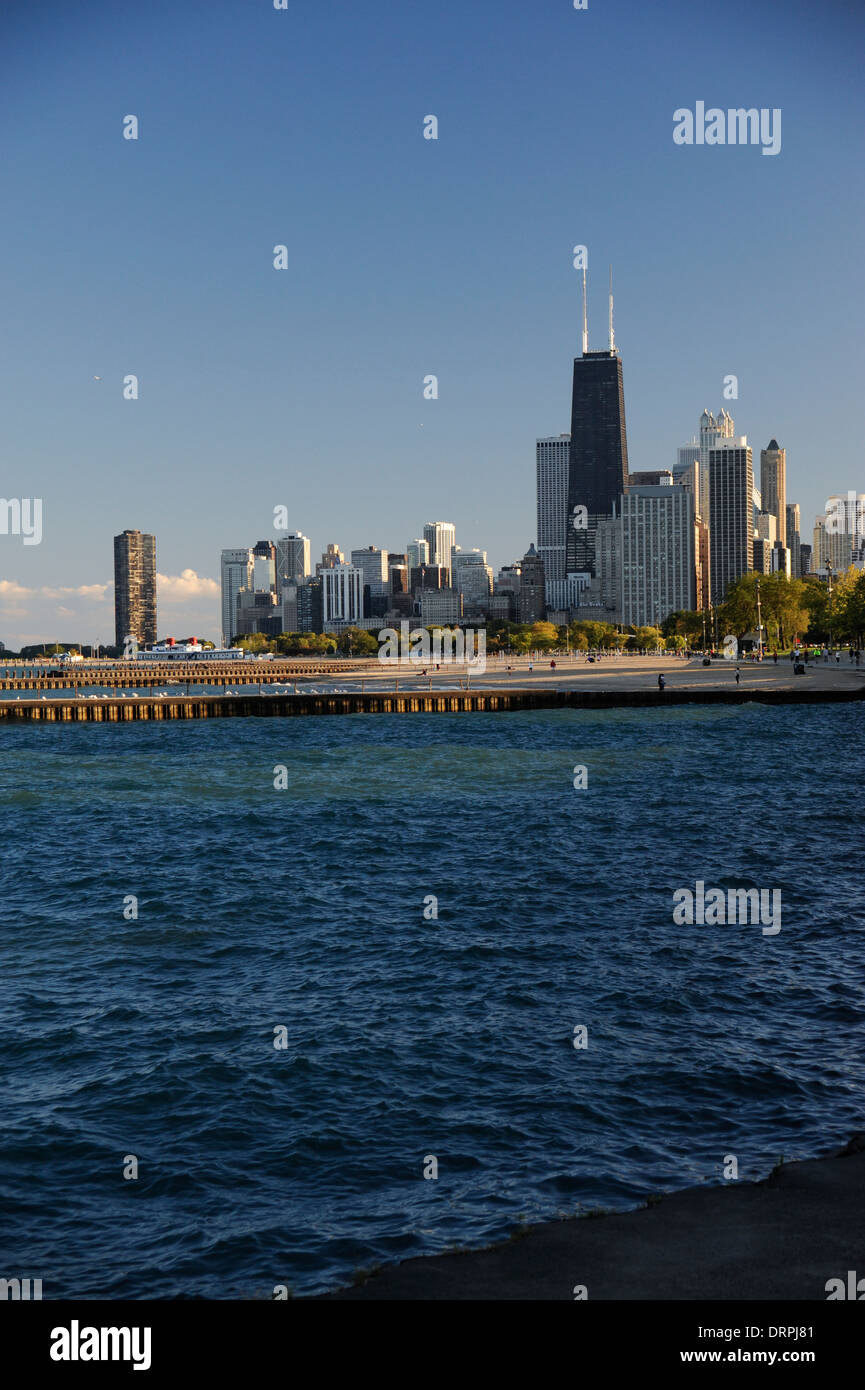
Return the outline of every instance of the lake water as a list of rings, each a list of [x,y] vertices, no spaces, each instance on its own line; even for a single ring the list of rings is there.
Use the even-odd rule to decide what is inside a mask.
[[[860,834],[865,758],[861,706],[746,707],[221,721],[0,729],[2,1125],[0,1129],[0,1276],[42,1278],[45,1297],[255,1297],[283,1283],[300,1295],[349,1281],[355,1268],[505,1237],[516,1225],[564,1212],[636,1205],[649,1193],[720,1180],[725,1155],[736,1154],[742,1178],[759,1178],[778,1160],[821,1152],[863,1126],[865,905]],[[782,931],[767,937],[759,925],[675,926],[671,895],[699,880],[721,888],[753,886],[782,892]],[[574,765],[588,768],[588,787],[574,789]],[[426,1156],[437,1157],[438,1179],[423,1179]],[[588,1028],[588,1048],[573,1048],[576,1026]],[[287,790],[273,788],[276,766],[286,768]]]

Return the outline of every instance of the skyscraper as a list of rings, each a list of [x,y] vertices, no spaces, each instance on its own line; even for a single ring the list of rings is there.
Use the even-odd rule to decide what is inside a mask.
[[[845,496],[835,494],[827,499],[827,511],[815,518],[811,563],[813,573],[830,567],[836,572],[845,570],[855,561],[861,559],[865,545],[865,493],[859,494],[852,490]]]
[[[271,540],[261,540],[253,548],[254,576],[253,586],[256,591],[263,592],[276,592],[276,546]]]
[[[239,630],[237,624],[237,596],[241,589],[250,591],[254,590],[254,562],[252,549],[248,548],[223,549],[221,553],[221,626],[223,646],[228,647]]]
[[[563,434],[557,437],[539,438],[536,443],[537,550],[544,563],[547,582],[562,581],[566,573],[566,546],[568,482],[571,435]]]
[[[123,649],[126,637],[133,636],[141,646],[157,642],[156,575],[155,536],[135,530],[126,530],[114,538],[115,630],[116,645]]]
[[[800,554],[801,532],[801,513],[799,504],[793,503],[786,503],[786,526],[787,544],[791,553],[791,571],[794,578],[801,577],[801,561]]]
[[[546,614],[544,561],[536,550],[535,545],[531,544],[521,563],[521,581],[519,597],[519,622],[524,623],[532,623],[543,620]]]
[[[779,447],[777,440],[773,438],[766,449],[761,450],[761,464],[760,487],[763,511],[773,513],[777,521],[777,540],[787,546],[786,533],[786,450]]]
[[[694,495],[689,488],[663,485],[634,486],[621,500],[621,600],[622,622],[633,626],[658,625],[674,611],[697,609],[699,600],[697,577],[700,560]]]
[[[492,590],[492,571],[487,562],[487,552],[476,549],[466,552],[455,546],[452,552],[452,587],[462,596],[465,608],[475,612],[486,607]]]
[[[316,569],[317,574],[321,574],[323,571],[345,564],[345,558],[337,543],[329,543],[326,550],[322,555],[321,561],[317,562]]]
[[[356,623],[362,617],[363,597],[363,574],[361,570],[351,565],[340,564],[322,570],[322,614],[325,632],[332,627]]]
[[[737,439],[725,437],[719,445],[708,450],[709,508],[712,519],[710,529],[711,601],[715,606],[723,601],[729,584],[754,568],[754,494],[752,450],[744,436]]]
[[[388,551],[373,546],[355,549],[350,552],[350,561],[352,566],[363,571],[363,585],[369,586],[371,596],[379,596],[388,592]]]
[[[676,463],[673,470],[674,474],[678,474],[682,472],[688,472],[695,464],[699,470],[700,454],[700,445],[695,436],[688,443],[677,448],[677,454]]]
[[[409,570],[431,563],[429,542],[425,539],[416,538],[406,544],[406,564]]]
[[[280,596],[285,585],[301,583],[310,575],[311,561],[310,540],[301,533],[292,533],[279,538],[276,543],[276,563],[277,589]]]
[[[628,492],[628,459],[625,418],[622,363],[615,346],[612,315],[612,292],[610,296],[610,333],[608,350],[589,353],[586,320],[584,276],[582,356],[574,359],[566,532],[566,567],[568,573],[596,574],[595,543],[598,520],[609,518],[620,496]],[[583,515],[577,511],[582,507],[586,509],[586,525],[582,525]]]
[[[709,470],[709,450],[734,436],[734,422],[726,410],[722,408],[717,418],[705,408],[700,419],[699,432],[699,466],[700,470],[698,506],[701,519],[711,528],[711,506]]]
[[[431,564],[443,567],[450,576],[451,562],[451,554],[455,541],[455,528],[452,523],[442,522],[425,523],[423,530],[423,535],[429,546]]]

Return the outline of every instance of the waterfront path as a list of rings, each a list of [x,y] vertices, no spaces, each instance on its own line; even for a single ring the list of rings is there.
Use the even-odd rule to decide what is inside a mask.
[[[739,684],[735,664],[719,661],[706,668],[700,662],[660,657],[610,659],[599,664],[579,662],[529,667],[525,661],[508,668],[495,661],[484,674],[449,665],[425,675],[409,665],[399,669],[372,660],[353,670],[279,680],[275,670],[236,673],[247,679],[227,680],[220,686],[201,686],[181,678],[159,687],[148,685],[141,692],[129,686],[84,685],[61,691],[43,684],[22,692],[4,689],[0,695],[0,721],[42,720],[62,722],[127,721],[320,714],[494,712],[513,710],[673,705],[703,703],[831,703],[865,699],[865,670],[847,665],[811,664],[803,675],[793,675],[790,662],[739,665]],[[658,674],[665,676],[665,690],[658,689]]]

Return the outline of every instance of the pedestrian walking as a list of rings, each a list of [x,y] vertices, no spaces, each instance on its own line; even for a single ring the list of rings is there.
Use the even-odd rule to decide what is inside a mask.
[[[737,686],[740,684],[740,668],[736,668],[735,678]]]

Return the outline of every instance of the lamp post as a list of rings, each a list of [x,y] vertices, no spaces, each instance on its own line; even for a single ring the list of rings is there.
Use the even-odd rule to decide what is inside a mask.
[[[763,652],[762,633],[761,610],[760,587],[760,581],[757,577],[756,584],[757,620],[758,628],[758,659],[762,661]]]

